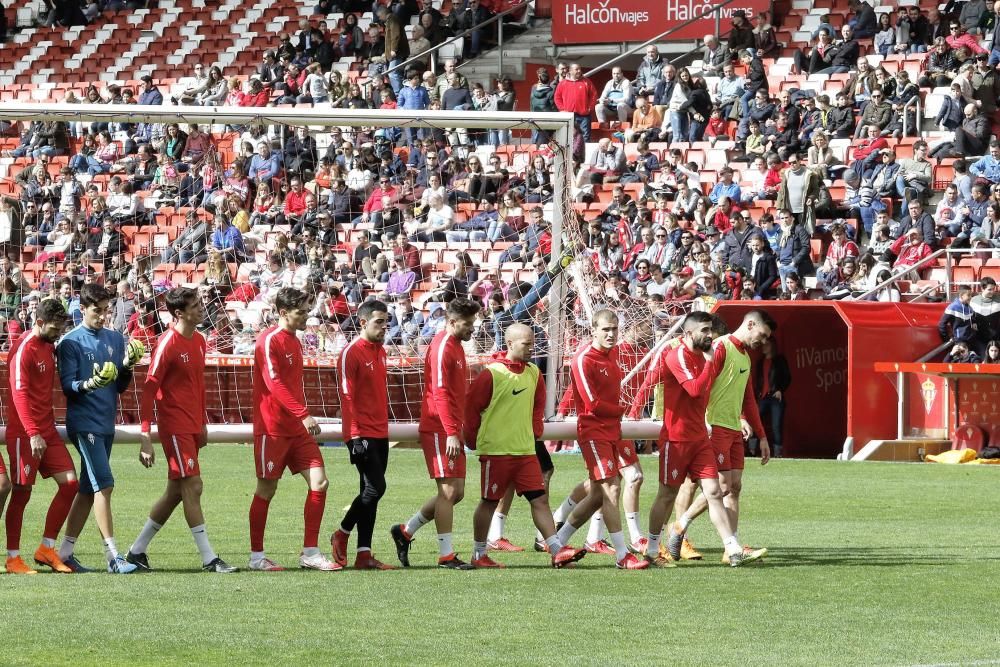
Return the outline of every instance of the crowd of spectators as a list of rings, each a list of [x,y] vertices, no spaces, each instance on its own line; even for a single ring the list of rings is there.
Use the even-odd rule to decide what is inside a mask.
[[[853,18],[837,29],[825,20],[793,62],[804,73],[840,76],[844,85],[832,96],[786,87],[772,97],[767,64],[781,50],[770,15],[735,12],[728,38],[706,35],[700,61],[677,68],[650,45],[631,80],[617,67],[600,93],[576,63],[538,68],[525,109],[574,113],[574,213],[564,221],[593,268],[588,274],[604,302],[647,302],[654,313],[710,308],[718,299],[901,299],[899,278],[916,282],[930,267],[922,263],[943,244],[981,251],[1000,247],[1000,145],[989,134],[997,103],[1000,31],[994,30],[999,3],[969,26],[968,3],[948,16],[911,7],[877,17],[866,2],[855,0]],[[36,286],[23,280],[0,286],[9,331],[30,320],[32,297],[69,292],[96,276],[118,287],[115,327],[156,333],[158,295],[173,277],[162,266],[190,267],[210,308],[205,327],[221,349],[243,350],[268,317],[267,296],[283,285],[309,287],[317,296],[307,338],[316,351],[334,352],[353,323],[352,311],[361,300],[376,295],[393,301],[389,341],[413,352],[442,326],[442,302],[469,295],[486,305],[478,329],[484,350],[494,346],[492,316],[543,302],[552,242],[553,161],[560,149],[542,129],[533,132],[523,160],[515,161],[509,131],[465,128],[332,128],[327,132],[260,123],[227,128],[181,124],[41,122],[3,126],[20,140],[8,142],[7,157],[20,158],[16,197],[3,200],[0,216],[9,224],[12,272],[24,256],[45,267]],[[366,35],[351,12],[334,45],[323,21],[301,20],[298,32],[281,34],[250,78],[227,77],[218,66],[202,63],[167,91],[149,74],[137,86],[88,87],[81,100],[93,103],[257,106],[302,105],[324,108],[505,111],[517,106],[514,87],[504,76],[488,87],[468,80],[450,59],[436,72],[427,60],[406,60],[508,5],[467,0],[444,16],[423,0],[377,6]],[[914,99],[933,86],[951,86],[934,124],[943,135],[928,145]],[[165,207],[181,215],[165,244],[142,251],[131,242],[135,232],[162,221]],[[927,53],[919,77],[887,70],[871,57],[885,47],[893,53]],[[710,177],[686,152],[693,143],[726,151],[724,162]],[[466,248],[446,270],[421,258],[428,244]],[[348,80],[331,64],[347,53],[364,63],[366,86]],[[935,164],[953,161],[954,177],[942,193],[934,188]],[[485,48],[489,34],[466,39],[467,56]],[[324,15],[351,7],[321,1],[315,11]],[[418,16],[409,38],[402,28]]]

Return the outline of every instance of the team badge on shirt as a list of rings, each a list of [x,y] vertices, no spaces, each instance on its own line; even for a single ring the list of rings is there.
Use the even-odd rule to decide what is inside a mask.
[[[675,468],[675,469],[672,470],[671,474],[672,478],[676,480],[679,474],[679,470]]]
[[[187,466],[189,470],[193,470],[194,466],[194,462],[193,458],[188,458],[187,462]]]
[[[449,460],[448,464],[448,468],[451,470],[453,470],[455,468],[455,464],[454,460]]]
[[[106,347],[108,355],[111,356],[114,354],[114,349],[111,345],[107,345]]]
[[[30,476],[31,470],[31,465],[27,464],[23,466],[25,476]]]
[[[268,472],[272,472],[274,467],[274,465],[273,461],[268,461],[267,466]]]

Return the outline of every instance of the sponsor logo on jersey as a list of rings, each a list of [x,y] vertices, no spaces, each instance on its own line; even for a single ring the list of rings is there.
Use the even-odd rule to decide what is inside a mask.
[[[186,353],[182,353],[179,355],[182,360],[185,364],[189,362],[189,353],[184,352]]]
[[[293,363],[293,353],[290,353],[286,354],[286,359],[288,363],[288,365],[292,365]]]
[[[526,391],[526,388],[520,388],[522,389],[514,390],[512,392],[514,396],[516,396],[525,391]]]
[[[46,369],[46,362],[44,361],[38,361],[37,363],[36,361],[36,366],[39,373],[44,373]]]

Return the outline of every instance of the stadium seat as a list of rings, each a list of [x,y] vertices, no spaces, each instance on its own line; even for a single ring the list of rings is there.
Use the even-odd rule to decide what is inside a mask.
[[[957,427],[952,438],[952,449],[971,449],[977,452],[981,451],[986,441],[984,430],[978,426],[968,423],[964,423]]]

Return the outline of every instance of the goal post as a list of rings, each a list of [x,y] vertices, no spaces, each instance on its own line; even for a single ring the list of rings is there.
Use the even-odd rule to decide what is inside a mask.
[[[228,169],[242,128],[264,126],[267,139],[286,138],[303,126],[317,139],[321,153],[334,128],[341,128],[346,136],[369,138],[390,127],[449,133],[456,128],[478,131],[498,130],[524,136],[528,131],[545,131],[554,139],[548,155],[554,196],[543,207],[552,224],[552,257],[558,257],[568,243],[577,257],[571,270],[558,274],[531,319],[537,331],[544,332],[544,348],[535,352],[544,359],[547,390],[545,440],[575,440],[575,420],[571,409],[559,409],[569,394],[568,359],[586,339],[590,311],[601,304],[602,279],[592,270],[593,258],[583,242],[572,199],[573,165],[572,157],[573,115],[568,113],[466,112],[312,108],[308,107],[206,107],[44,103],[28,104],[0,102],[0,118],[11,122],[62,121],[73,127],[92,124],[121,128],[141,124],[196,124],[210,131],[213,141],[228,148],[217,167]],[[214,407],[208,433],[212,442],[246,442],[252,438],[249,371],[253,353],[234,354],[231,349],[212,353],[209,403]],[[335,379],[337,352],[354,335],[331,326],[324,346],[322,333],[318,351],[307,346],[307,395],[310,411],[322,421],[322,440],[340,440],[339,405]],[[391,440],[417,440],[424,341],[393,348],[397,363],[390,364]],[[132,233],[149,245],[130,243],[134,268],[154,274],[164,265],[179,267],[171,272],[162,272],[164,284],[177,284],[176,276],[189,276],[188,284],[196,284],[205,271],[161,262],[159,229],[141,227]],[[250,281],[266,260],[272,238],[287,234],[287,225],[265,225],[256,252],[232,279],[240,285]],[[122,396],[117,441],[137,441],[136,413],[141,387],[133,386]],[[509,166],[523,169],[529,146],[516,137],[513,144],[471,149],[483,156],[502,152]],[[475,248],[476,243],[428,243],[423,248],[445,261],[458,250],[475,250],[483,260],[494,256],[496,251]],[[625,420],[622,425],[625,438],[652,439],[659,433],[660,422]],[[246,301],[242,310],[230,310],[231,303],[219,298],[218,309],[267,323],[268,304]],[[650,329],[650,315],[636,303],[622,303],[617,309],[632,328]],[[471,365],[484,363],[492,350],[489,332],[466,349]],[[530,267],[522,265],[495,267],[496,279],[519,279]],[[200,208],[196,205],[152,210],[170,212],[169,230],[181,227],[185,210]],[[23,163],[0,159],[0,184],[10,182]],[[58,157],[51,166],[62,167],[73,158],[81,140],[71,136],[69,155]],[[104,187],[112,174],[80,175],[82,181]],[[338,237],[345,242],[354,237],[357,228],[342,223]],[[231,340],[217,341],[220,348],[231,348],[239,332],[229,332]],[[623,385],[623,401],[630,402],[635,392]],[[642,355],[652,349],[652,336],[645,336]],[[583,302],[587,307],[582,315],[574,317]],[[340,249],[335,260],[345,258]]]

